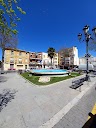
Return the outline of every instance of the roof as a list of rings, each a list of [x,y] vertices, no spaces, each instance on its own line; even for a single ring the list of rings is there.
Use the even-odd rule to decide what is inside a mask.
[[[5,50],[11,50],[24,52],[28,52],[29,54],[29,52],[24,50],[13,48],[5,48]]]
[[[23,52],[34,53],[43,53],[41,52],[35,52],[27,51],[15,48],[12,48],[8,47],[10,48],[5,48],[5,50],[11,50]]]

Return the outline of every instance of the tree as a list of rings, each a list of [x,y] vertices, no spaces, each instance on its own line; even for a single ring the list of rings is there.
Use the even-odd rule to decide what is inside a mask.
[[[16,10],[17,10],[23,14],[26,14],[25,11],[23,11],[18,5],[18,1],[20,0],[0,0],[0,27],[1,27],[5,28],[7,24],[7,28],[11,30],[10,31],[14,33],[15,34],[17,34],[17,30],[15,28],[17,25],[17,21],[20,21],[20,19],[16,14]],[[6,20],[6,24],[4,24],[4,20]]]
[[[4,29],[3,32],[0,32],[0,46],[2,50],[2,70],[4,70],[4,52],[6,47],[15,48],[16,48],[17,44],[17,39],[16,35],[11,35],[11,33],[6,31],[9,31],[6,29]]]
[[[15,48],[17,43],[17,39],[16,34],[19,32],[15,29],[17,25],[17,21],[20,21],[20,19],[16,14],[16,10],[20,10],[18,11],[22,13],[22,14],[26,14],[25,13],[18,5],[18,1],[20,0],[0,0],[0,47],[2,50],[2,71],[4,68],[3,69],[4,59],[4,51],[6,47],[8,47]]]
[[[67,58],[72,56],[72,49],[70,48],[65,47],[65,48],[60,49],[59,52],[58,52],[61,59],[59,61],[59,66],[62,66],[63,68],[67,66],[68,68],[69,64],[66,63],[66,60]]]
[[[48,57],[50,57],[51,61],[51,66],[52,64],[52,60],[55,55],[55,49],[51,47],[49,47],[47,53],[48,53]]]
[[[95,51],[96,51],[96,39],[92,41],[89,41],[88,48],[91,52],[92,50]]]

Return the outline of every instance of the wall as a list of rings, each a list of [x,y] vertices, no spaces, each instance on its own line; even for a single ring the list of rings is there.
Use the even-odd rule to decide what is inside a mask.
[[[13,50],[7,49],[6,51],[5,49],[4,58],[4,70],[6,70],[10,69],[10,64],[14,64],[14,69],[18,70],[19,69],[25,69],[25,66],[26,64],[28,69],[29,67],[29,53],[24,51],[17,50]],[[11,51],[13,51],[13,54],[11,54]],[[17,66],[18,65],[20,66]]]

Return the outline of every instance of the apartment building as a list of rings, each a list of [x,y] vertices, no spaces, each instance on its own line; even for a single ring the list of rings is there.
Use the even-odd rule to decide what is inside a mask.
[[[60,68],[64,68],[73,67],[79,65],[78,51],[77,47],[74,47],[70,48],[65,48],[61,49],[58,53],[58,60],[59,66]]]
[[[6,48],[4,54],[4,70],[12,70],[10,69],[17,70],[22,69],[23,70],[29,68],[29,52],[28,52],[21,50],[9,48]]]
[[[48,53],[42,52],[28,52],[23,50],[8,48],[6,48],[4,54],[4,70],[8,70],[12,69],[17,70],[21,69],[24,70],[28,68],[47,68],[51,66],[51,60],[49,56],[48,58]],[[54,68],[57,68],[59,64],[59,67],[63,68],[68,67],[73,67],[77,65],[79,65],[78,50],[76,47],[71,47],[73,48],[66,48],[62,49],[57,53],[55,53],[55,55],[52,60],[52,64]]]
[[[33,68],[31,69],[38,68],[46,68],[50,66],[51,66],[51,60],[48,56],[48,53],[40,52],[28,52],[23,50],[8,48],[6,48],[4,54],[4,70],[17,70],[21,69],[24,70],[28,68]],[[58,66],[58,54],[57,52],[52,60],[52,64],[56,67]]]
[[[49,68],[47,67],[51,66],[51,60],[49,56],[48,58],[48,53],[42,52],[42,67],[45,68]],[[58,66],[58,53],[56,53],[52,60],[52,65],[57,68]]]
[[[29,67],[32,68],[42,68],[42,52],[37,52],[39,53],[34,52],[30,52],[29,55]]]
[[[47,68],[51,65],[51,61],[49,57],[48,58],[48,53],[42,52],[42,68]]]
[[[56,67],[57,69],[58,65],[58,53],[55,53],[55,56],[53,58],[53,63],[54,67]]]

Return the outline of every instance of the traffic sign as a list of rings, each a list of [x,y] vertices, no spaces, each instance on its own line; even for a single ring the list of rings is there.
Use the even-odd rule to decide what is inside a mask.
[[[89,54],[85,54],[85,57],[88,58],[92,56],[88,53]]]

